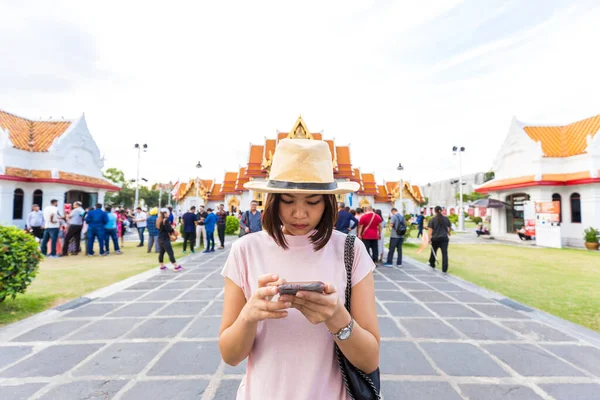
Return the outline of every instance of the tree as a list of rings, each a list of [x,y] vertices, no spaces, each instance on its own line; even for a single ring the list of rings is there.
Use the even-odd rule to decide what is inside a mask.
[[[108,168],[103,172],[103,176],[107,179],[117,184],[125,184],[125,179],[124,172],[116,168]]]
[[[470,193],[472,194],[463,194],[463,202],[472,202],[476,201],[480,199],[487,198],[488,196],[487,194],[483,194],[475,192]],[[458,192],[455,197],[458,201],[460,199],[460,195]]]
[[[495,173],[492,171],[490,171],[484,174],[484,183],[494,179],[495,177]]]
[[[419,207],[423,207],[429,204],[429,199],[428,197],[424,197],[424,201],[423,201],[419,203]]]

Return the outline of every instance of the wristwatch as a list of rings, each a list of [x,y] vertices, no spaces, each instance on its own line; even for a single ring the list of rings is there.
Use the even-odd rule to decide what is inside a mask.
[[[342,328],[336,333],[335,334],[331,332],[330,333],[334,338],[340,341],[342,341],[348,339],[351,335],[354,324],[354,320],[352,318],[350,322],[347,326],[346,326]]]

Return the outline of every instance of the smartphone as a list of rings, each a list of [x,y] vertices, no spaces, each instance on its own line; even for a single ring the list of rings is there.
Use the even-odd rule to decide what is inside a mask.
[[[287,282],[278,286],[278,291],[280,295],[286,294],[287,295],[295,295],[299,291],[307,291],[314,292],[323,293],[325,289],[325,283],[318,281],[314,281],[312,282]]]

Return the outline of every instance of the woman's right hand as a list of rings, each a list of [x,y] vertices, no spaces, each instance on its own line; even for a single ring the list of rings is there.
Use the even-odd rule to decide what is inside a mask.
[[[285,281],[274,274],[260,276],[258,283],[258,288],[249,299],[243,309],[241,315],[246,321],[254,323],[268,319],[279,319],[284,318],[289,314],[285,310],[292,307],[291,302],[271,302],[272,297],[278,293],[277,285]]]

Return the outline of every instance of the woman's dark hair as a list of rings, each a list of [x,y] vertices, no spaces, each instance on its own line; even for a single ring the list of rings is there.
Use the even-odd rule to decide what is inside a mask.
[[[441,224],[443,219],[442,209],[440,206],[436,206],[434,210],[435,210],[436,214],[435,218],[436,222]]]
[[[322,249],[327,243],[331,237],[338,215],[336,196],[324,194],[323,199],[325,206],[321,219],[315,228],[316,232],[309,237],[315,251]],[[282,194],[269,194],[266,200],[262,217],[262,227],[273,239],[277,245],[285,249],[289,249],[283,231],[283,224],[279,215],[279,207]]]
[[[382,213],[380,209],[376,209],[374,212],[381,218],[383,219]]]
[[[356,210],[352,209],[349,211],[352,216],[355,216],[356,214]]]

